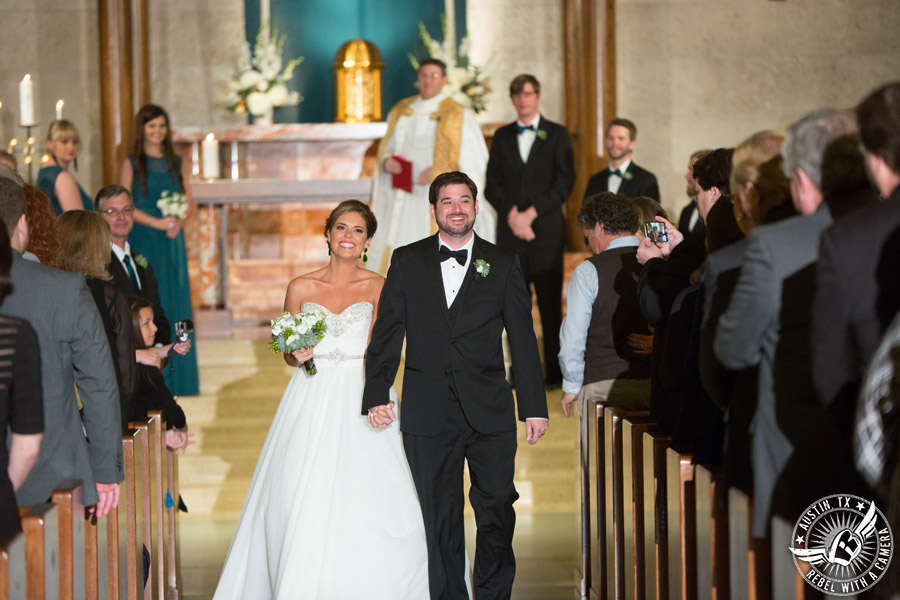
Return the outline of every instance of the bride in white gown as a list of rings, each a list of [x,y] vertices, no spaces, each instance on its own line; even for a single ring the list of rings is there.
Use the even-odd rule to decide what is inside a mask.
[[[340,203],[325,224],[331,257],[328,266],[293,280],[288,289],[284,309],[293,313],[315,310],[326,314],[327,333],[317,347],[284,356],[289,365],[297,366],[314,354],[318,373],[311,376],[299,367],[287,387],[265,441],[222,572],[214,600],[230,598],[246,600],[283,599],[428,599],[427,549],[422,518],[396,422],[381,430],[372,428],[360,411],[364,379],[363,358],[384,279],[357,265],[375,230],[374,217],[366,205],[353,200]]]

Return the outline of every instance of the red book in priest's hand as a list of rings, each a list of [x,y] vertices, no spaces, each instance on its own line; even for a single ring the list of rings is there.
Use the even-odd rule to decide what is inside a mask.
[[[399,173],[392,175],[392,187],[403,190],[408,193],[412,193],[413,186],[412,171],[412,162],[401,155],[393,155],[393,157],[401,166],[401,170]]]

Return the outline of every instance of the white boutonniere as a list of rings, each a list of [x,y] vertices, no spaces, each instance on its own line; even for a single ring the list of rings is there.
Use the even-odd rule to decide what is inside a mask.
[[[482,278],[486,278],[489,274],[490,270],[490,264],[482,259],[476,259],[474,263],[476,273],[479,274]]]
[[[633,179],[633,175],[631,172],[625,171],[622,175],[622,179],[628,181],[629,181]]]
[[[536,137],[542,141],[547,139],[547,135],[548,135],[546,131],[542,129],[538,129],[536,133]]]
[[[133,258],[134,263],[145,269],[148,267],[148,262],[146,258],[142,255],[138,254],[134,254],[132,258]]]

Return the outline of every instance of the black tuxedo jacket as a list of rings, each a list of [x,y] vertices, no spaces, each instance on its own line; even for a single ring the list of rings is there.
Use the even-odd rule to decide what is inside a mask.
[[[538,126],[539,132],[530,151],[527,162],[523,163],[519,151],[516,121],[497,130],[492,143],[487,169],[484,196],[497,211],[497,246],[513,250],[522,240],[514,236],[505,219],[511,209],[516,206],[521,212],[534,205],[538,215],[532,224],[536,239],[528,243],[534,246],[563,247],[566,240],[566,223],[562,208],[571,193],[575,179],[572,144],[566,128],[541,116]],[[541,131],[547,133],[542,140]]]
[[[506,379],[501,337],[503,329],[507,329],[516,379],[519,420],[548,416],[539,356],[531,316],[531,302],[516,255],[476,237],[471,261],[463,284],[452,306],[447,308],[438,251],[438,236],[434,235],[394,251],[379,305],[366,360],[366,380],[361,413],[389,401],[389,391],[398,370],[404,338],[407,342],[403,386],[401,430],[414,435],[433,436],[440,434],[453,401],[450,390],[454,390],[467,420],[477,432],[490,433],[516,430],[512,391]],[[479,258],[490,264],[490,272],[484,278],[475,271],[475,262]]]
[[[171,335],[170,324],[161,305],[157,281],[152,266],[148,264],[145,268],[136,263],[132,263],[141,283],[141,291],[136,290],[122,263],[112,251],[107,269],[112,276],[111,282],[116,289],[127,298],[134,297],[142,297],[150,303],[154,312],[154,323],[158,329],[156,341],[164,345],[171,342]]]
[[[632,161],[625,173],[631,173],[632,179],[624,178],[617,193],[630,197],[646,196],[660,202],[660,195],[657,180],[654,174],[640,167]],[[589,181],[585,191],[584,199],[599,192],[608,190],[607,185],[608,174],[605,168],[592,176]]]

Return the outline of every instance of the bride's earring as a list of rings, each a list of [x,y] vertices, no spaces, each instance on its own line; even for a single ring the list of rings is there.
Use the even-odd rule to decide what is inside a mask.
[[[362,257],[363,262],[367,262],[368,260],[367,253],[368,247],[364,248],[364,253]]]
[[[330,241],[328,241],[326,242],[328,250],[328,255],[330,256],[332,255],[332,251],[330,243]]]

